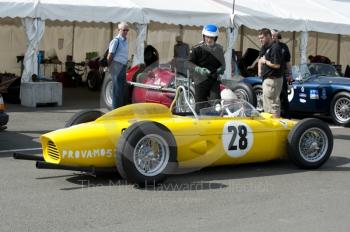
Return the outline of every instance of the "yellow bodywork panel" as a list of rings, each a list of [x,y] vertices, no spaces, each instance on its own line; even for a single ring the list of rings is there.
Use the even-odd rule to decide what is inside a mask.
[[[257,162],[281,158],[286,155],[286,142],[289,131],[295,125],[295,121],[271,118],[269,114],[264,114],[260,117],[248,118],[237,118],[209,117],[196,119],[192,117],[185,117],[172,115],[168,108],[158,104],[143,103],[129,105],[107,113],[95,121],[74,126],[45,134],[41,136],[44,158],[46,162],[71,166],[82,166],[111,167],[115,166],[115,155],[120,135],[135,122],[150,121],[161,124],[167,128],[174,137],[177,145],[177,159],[180,167],[199,167],[217,165]]]

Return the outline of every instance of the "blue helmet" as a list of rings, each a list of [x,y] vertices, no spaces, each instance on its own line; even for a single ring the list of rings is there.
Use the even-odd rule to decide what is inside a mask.
[[[219,33],[219,30],[217,26],[213,24],[206,24],[203,28],[202,33],[203,35],[211,37],[218,37]]]

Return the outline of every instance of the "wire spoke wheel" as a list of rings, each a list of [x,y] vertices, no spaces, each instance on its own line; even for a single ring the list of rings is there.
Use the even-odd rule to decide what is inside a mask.
[[[317,162],[322,159],[325,155],[327,151],[328,147],[328,141],[327,136],[324,131],[319,129],[319,128],[314,127],[307,130],[302,134],[300,139],[299,146],[299,151],[303,159],[304,159],[309,162]]]
[[[177,111],[180,112],[190,112],[190,110],[185,100],[185,98],[184,94],[188,94],[189,93],[184,93],[182,91],[176,102]],[[188,99],[190,104],[193,108],[195,107],[195,103],[194,94],[190,89]]]
[[[106,86],[105,98],[106,102],[107,105],[112,106],[113,89],[113,86],[112,81],[109,81]]]
[[[134,163],[136,168],[142,175],[149,176],[153,176],[157,175],[162,172],[165,168],[169,160],[170,153],[168,144],[163,138],[158,135],[154,134],[150,134],[143,137],[136,145],[134,151]]]
[[[257,99],[257,105],[256,109],[260,111],[263,111],[263,94],[262,89],[258,88],[256,90],[255,88],[255,92]]]
[[[337,119],[341,122],[346,122],[349,120],[350,116],[350,99],[345,97],[342,97],[336,100],[334,107],[334,112]]]
[[[248,102],[249,102],[249,97],[247,93],[247,92],[242,89],[238,89],[233,92],[237,95],[238,100],[239,99],[242,99]]]

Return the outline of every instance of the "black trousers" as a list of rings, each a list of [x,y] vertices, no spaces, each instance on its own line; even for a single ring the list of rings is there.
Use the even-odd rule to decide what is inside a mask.
[[[283,77],[283,82],[282,89],[280,95],[281,113],[281,117],[286,118],[290,117],[289,116],[289,109],[288,92],[288,87],[287,78],[285,77]]]
[[[208,107],[208,103],[200,103],[210,100],[220,99],[220,82],[213,78],[209,78],[207,79],[197,83],[196,82],[194,86],[195,90],[195,96],[196,108],[196,112],[199,113],[200,109],[207,107]]]

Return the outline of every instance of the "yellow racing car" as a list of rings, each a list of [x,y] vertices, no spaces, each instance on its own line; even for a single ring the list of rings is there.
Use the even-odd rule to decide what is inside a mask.
[[[299,122],[280,118],[273,118],[270,114],[260,113],[246,101],[237,99],[228,102],[221,100],[211,101],[195,104],[189,102],[184,87],[179,87],[174,101],[170,109],[160,104],[148,103],[133,104],[122,107],[104,114],[98,111],[85,111],[74,116],[68,123],[68,127],[42,135],[41,140],[44,157],[37,160],[37,167],[87,171],[110,169],[118,171],[121,176],[131,182],[142,186],[161,182],[169,175],[177,173],[181,170],[195,169],[210,166],[238,164],[267,161],[277,159],[289,158],[294,164],[301,168],[311,169],[319,167],[327,161],[333,149],[333,136],[329,126],[320,120],[312,118],[304,119]],[[178,98],[183,98],[184,105],[177,105]],[[25,159],[20,153],[13,157]]]

